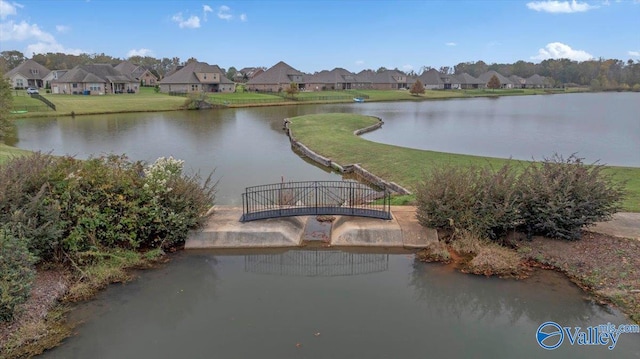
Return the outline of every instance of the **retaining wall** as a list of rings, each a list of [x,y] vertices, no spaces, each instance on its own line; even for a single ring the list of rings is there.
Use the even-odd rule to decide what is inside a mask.
[[[393,182],[389,182],[381,178],[370,172],[358,164],[341,165],[313,151],[296,139],[289,127],[290,121],[284,118],[283,128],[287,134],[290,140],[291,146],[313,161],[327,167],[332,168],[341,173],[353,173],[360,177],[365,181],[382,188],[386,188],[398,194],[412,194],[409,190]],[[373,131],[381,127],[383,123],[382,119],[375,117],[379,120],[376,124],[354,131],[354,135],[358,136],[364,133]]]

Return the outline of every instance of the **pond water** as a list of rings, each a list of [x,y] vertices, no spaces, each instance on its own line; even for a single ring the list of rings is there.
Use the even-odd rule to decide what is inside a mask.
[[[639,334],[622,334],[612,351],[603,346],[571,346],[567,340],[555,351],[547,351],[538,346],[535,338],[538,325],[550,320],[565,326],[585,327],[609,323],[630,323],[623,315],[590,302],[580,290],[557,273],[540,270],[527,280],[517,281],[460,274],[449,266],[416,262],[410,253],[382,251],[354,252],[318,249],[246,253],[242,255],[232,252],[198,252],[180,253],[164,268],[141,273],[138,280],[122,285],[113,285],[95,300],[82,306],[73,313],[72,319],[84,321],[76,335],[57,348],[44,354],[44,358],[365,358],[606,358],[640,358]]]
[[[464,99],[410,103],[372,103],[365,111],[385,119],[383,130],[367,133],[363,137],[373,141],[408,147],[445,152],[527,160],[549,157],[556,153],[566,158],[574,153],[589,163],[597,161],[603,164],[623,166],[640,167],[640,93],[592,93],[537,96],[528,96]]]
[[[580,347],[567,345],[548,353],[535,342],[536,328],[549,319],[570,327],[629,322],[621,313],[592,304],[581,291],[560,276],[550,272],[539,272],[526,281],[499,280],[460,274],[449,267],[415,262],[411,253],[294,250],[285,252],[230,253],[182,252],[162,269],[141,273],[138,281],[110,287],[95,300],[73,312],[74,319],[86,321],[77,335],[43,357],[58,358],[207,358],[211,357],[312,358],[378,358],[477,357],[640,358],[640,342],[637,335],[623,335],[614,351],[601,347]],[[215,168],[214,178],[219,180],[217,204],[239,204],[242,191],[248,186],[287,180],[338,180],[340,176],[310,164],[292,152],[281,125],[284,118],[318,112],[350,112],[379,116],[386,121],[382,129],[364,136],[372,140],[443,151],[529,159],[547,156],[555,151],[566,155],[575,152],[586,159],[639,167],[638,94],[590,94],[437,101],[291,106],[162,113],[105,115],[70,118],[24,119],[17,121],[16,145],[20,148],[75,155],[80,158],[107,153],[126,153],[131,159],[149,161],[169,155],[185,160],[185,168],[206,174]]]

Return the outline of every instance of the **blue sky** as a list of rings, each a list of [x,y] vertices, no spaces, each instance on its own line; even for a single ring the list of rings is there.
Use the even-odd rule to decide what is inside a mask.
[[[600,0],[456,1],[234,1],[96,0],[56,1],[0,0],[0,50],[20,50],[28,57],[42,52],[100,53],[123,58],[136,54],[158,57],[178,57],[183,61],[191,57],[223,67],[270,66],[282,60],[301,71],[311,72],[340,67],[356,72],[363,69],[385,67],[419,71],[422,66],[453,66],[459,62],[476,61],[507,63],[522,60],[538,62],[547,58],[570,58],[580,61],[594,57],[640,60],[640,0]]]

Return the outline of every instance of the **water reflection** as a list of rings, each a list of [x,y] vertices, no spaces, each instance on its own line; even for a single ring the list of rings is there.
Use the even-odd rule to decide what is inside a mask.
[[[549,320],[561,321],[565,323],[582,323],[598,313],[608,312],[608,308],[595,305],[586,299],[587,295],[570,283],[562,275],[549,271],[536,271],[530,279],[522,280],[477,277],[472,275],[457,278],[455,285],[450,282],[452,267],[448,266],[425,264],[415,261],[411,275],[410,284],[414,289],[417,298],[439,308],[438,313],[443,316],[461,318],[472,318],[479,321],[493,320],[497,318],[505,318],[509,323],[514,324],[523,319],[530,321],[542,323]]]
[[[314,277],[319,276],[326,277],[359,275],[387,271],[389,267],[389,254],[368,254],[344,252],[339,250],[329,250],[315,249],[313,250],[294,250],[279,254],[257,254],[244,256],[245,272],[284,276],[301,276]]]
[[[543,321],[553,320],[564,325],[586,326],[607,323],[627,323],[624,317],[586,302],[579,291],[560,276],[538,276],[526,281],[501,280],[461,274],[447,266],[418,263],[407,252],[314,250],[304,249],[292,251],[192,251],[179,253],[166,268],[142,272],[138,280],[129,284],[112,286],[91,303],[85,314],[86,323],[79,328],[77,335],[42,357],[49,358],[248,358],[422,358],[426,357],[535,358],[542,356],[554,358],[631,358],[640,356],[640,344],[634,336],[621,337],[614,353],[599,347],[563,347],[553,352],[544,352],[535,341],[535,330]]]

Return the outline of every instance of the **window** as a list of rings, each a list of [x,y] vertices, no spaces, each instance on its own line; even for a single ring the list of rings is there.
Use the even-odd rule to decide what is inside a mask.
[[[72,88],[78,88],[78,84],[77,83],[73,83],[72,86]]]
[[[16,86],[17,88],[21,88],[24,87],[23,82],[23,80],[21,79],[16,79]]]
[[[101,85],[98,83],[91,83],[93,84],[89,84],[89,90],[92,91],[96,91],[96,92],[101,90]]]

